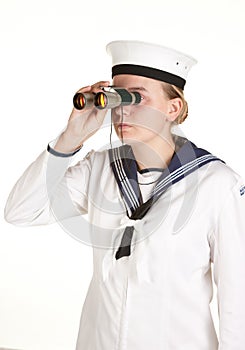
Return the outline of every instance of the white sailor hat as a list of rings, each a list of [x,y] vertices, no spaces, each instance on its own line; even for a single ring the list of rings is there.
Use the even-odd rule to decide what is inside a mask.
[[[121,41],[113,41],[106,45],[107,52],[112,58],[112,77],[121,74],[125,74],[138,75],[166,82],[174,85],[183,89],[186,82],[187,75],[192,66],[198,62],[192,57],[183,53],[170,48],[150,43],[135,41],[119,40]]]

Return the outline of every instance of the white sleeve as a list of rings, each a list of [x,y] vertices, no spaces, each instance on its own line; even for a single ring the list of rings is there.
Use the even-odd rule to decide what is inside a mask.
[[[74,166],[69,167],[70,162],[72,157],[63,158],[55,156],[47,151],[44,151],[26,170],[14,186],[10,194],[5,207],[5,219],[10,223],[20,226],[42,225],[52,223],[55,221],[65,219],[69,217],[76,216],[87,213],[87,188],[90,175],[91,163],[89,156],[88,156]]]
[[[217,295],[219,319],[219,350],[244,350],[245,346],[245,194],[243,182],[240,178],[235,186],[228,193],[221,209],[214,237],[214,248],[212,253],[213,257],[214,279],[217,289]]]

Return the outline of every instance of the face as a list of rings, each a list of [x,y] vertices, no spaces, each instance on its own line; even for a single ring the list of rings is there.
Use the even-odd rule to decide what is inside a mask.
[[[142,97],[142,101],[137,105],[123,106],[123,108],[117,107],[112,110],[112,116],[115,130],[119,138],[124,140],[128,143],[138,141],[146,143],[151,143],[164,136],[165,131],[170,129],[171,124],[168,120],[167,117],[170,106],[169,101],[165,95],[160,81],[144,77],[124,74],[126,75],[118,75],[113,78],[113,86],[124,88],[131,92],[135,91],[139,92]]]

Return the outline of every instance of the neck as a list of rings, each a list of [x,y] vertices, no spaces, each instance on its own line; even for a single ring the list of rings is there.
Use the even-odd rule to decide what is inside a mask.
[[[174,153],[175,149],[175,145],[171,135],[170,135],[168,139],[154,140],[154,142],[148,143],[134,143],[131,145],[133,150],[134,155],[138,165],[139,170],[147,168],[166,168],[170,163]]]

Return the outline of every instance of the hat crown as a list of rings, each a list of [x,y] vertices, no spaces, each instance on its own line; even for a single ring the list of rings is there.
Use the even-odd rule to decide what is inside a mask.
[[[107,52],[112,58],[112,66],[120,65],[125,64],[137,65],[145,67],[153,68],[162,71],[167,72],[182,78],[182,79],[186,80],[189,71],[198,61],[192,57],[174,49],[156,44],[145,42],[139,41],[125,40],[111,41],[106,47]]]

